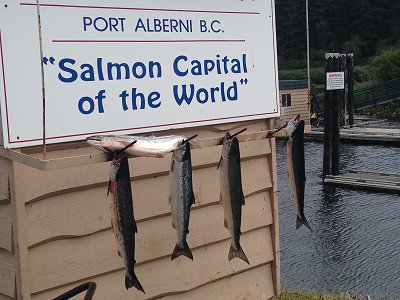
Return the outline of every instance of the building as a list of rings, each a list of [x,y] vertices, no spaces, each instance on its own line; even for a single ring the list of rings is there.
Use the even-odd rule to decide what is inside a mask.
[[[281,115],[280,119],[282,122],[286,122],[298,114],[300,114],[301,118],[308,124],[309,124],[310,107],[308,97],[308,84],[307,80],[279,80],[279,93],[281,109]]]

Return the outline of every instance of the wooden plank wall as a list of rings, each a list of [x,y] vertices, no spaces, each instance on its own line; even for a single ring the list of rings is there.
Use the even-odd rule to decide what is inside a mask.
[[[15,262],[13,242],[12,210],[9,192],[9,180],[10,164],[8,160],[0,158],[0,299],[4,300],[13,299],[15,298],[16,289],[15,282]]]
[[[92,281],[97,282],[96,299],[153,299],[161,297],[165,299],[203,299],[206,295],[216,299],[268,299],[279,291],[279,257],[276,250],[279,246],[277,228],[272,224],[277,223],[276,198],[276,165],[274,159],[274,139],[241,143],[242,175],[246,204],[243,208],[241,244],[250,261],[250,266],[238,259],[227,261],[230,242],[229,233],[223,225],[223,210],[219,203],[219,174],[216,168],[220,157],[221,146],[192,150],[193,178],[196,203],[192,208],[188,239],[194,258],[193,262],[183,256],[171,262],[170,255],[176,242],[176,231],[172,228],[170,219],[168,172],[170,164],[170,155],[162,159],[148,158],[134,158],[129,160],[132,184],[135,217],[138,223],[138,233],[136,237],[136,273],[146,291],[145,295],[134,289],[125,290],[123,262],[118,255],[110,223],[109,203],[106,195],[110,162],[43,172],[18,163],[14,163],[14,184],[16,200],[24,205],[16,207],[19,215],[25,215],[24,222],[18,223],[18,246],[21,250],[21,284],[19,297],[26,299],[50,299],[83,282]],[[225,129],[234,127],[232,133],[246,126],[249,132],[269,129],[271,121],[258,121],[244,124],[236,124],[185,131],[185,135],[199,134],[199,139],[222,136]]]
[[[279,94],[280,96],[280,103],[282,106],[282,94],[291,94],[291,107],[281,107],[281,118],[280,116],[281,121],[286,122],[300,113],[302,119],[304,120],[306,124],[309,124],[309,116],[310,116],[308,100],[308,92],[307,88],[305,89],[298,89],[280,90]]]

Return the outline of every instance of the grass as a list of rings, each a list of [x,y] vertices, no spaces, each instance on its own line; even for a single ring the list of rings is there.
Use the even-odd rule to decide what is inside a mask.
[[[282,291],[281,295],[271,298],[273,300],[361,300],[368,299],[366,296],[364,297],[353,296],[347,293],[322,294],[321,294],[314,292],[307,292],[303,291],[297,292]]]
[[[365,109],[360,112],[360,114],[378,117],[399,121],[400,119],[400,101],[395,101],[397,102],[386,103],[388,104],[383,104],[378,106]]]

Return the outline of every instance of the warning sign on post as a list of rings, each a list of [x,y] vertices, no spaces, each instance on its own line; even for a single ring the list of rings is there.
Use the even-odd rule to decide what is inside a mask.
[[[344,73],[345,72],[328,72],[330,73],[326,73],[326,90],[341,90],[345,88]]]

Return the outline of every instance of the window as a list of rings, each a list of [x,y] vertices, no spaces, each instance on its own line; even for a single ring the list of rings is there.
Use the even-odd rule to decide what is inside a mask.
[[[287,107],[291,106],[291,94],[282,94],[282,107]]]

